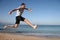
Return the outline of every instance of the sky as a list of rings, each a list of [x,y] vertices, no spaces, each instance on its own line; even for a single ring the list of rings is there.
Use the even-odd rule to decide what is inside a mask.
[[[25,3],[26,4],[26,8],[31,8],[32,10],[32,12],[30,12],[27,10],[26,9],[22,15],[24,17],[28,19],[31,23],[41,25],[60,25],[60,0],[0,0],[0,22],[3,23],[13,23],[14,24],[15,23],[16,11],[14,12],[10,15],[8,14],[8,10],[9,11],[20,6],[21,3]],[[21,24],[27,24],[25,22],[21,22]]]

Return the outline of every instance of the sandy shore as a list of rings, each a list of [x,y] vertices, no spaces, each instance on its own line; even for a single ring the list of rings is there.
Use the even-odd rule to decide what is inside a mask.
[[[21,35],[17,34],[19,35],[15,34],[5,33],[0,33],[0,40],[60,40],[60,38],[56,37],[51,38],[47,37],[41,37],[31,36]]]

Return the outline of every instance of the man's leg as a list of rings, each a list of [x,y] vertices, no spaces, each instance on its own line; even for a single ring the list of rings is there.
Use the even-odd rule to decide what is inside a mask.
[[[24,21],[25,22],[33,28],[35,29],[37,26],[38,25],[33,25],[30,21],[25,18]]]
[[[16,21],[14,25],[7,25],[3,27],[6,28],[10,27],[14,28],[18,27],[18,26],[20,22],[20,16],[17,16],[16,19]]]
[[[17,28],[20,22],[20,16],[17,16],[16,19],[16,21],[13,27],[13,28]]]
[[[18,24],[13,24],[15,25],[5,25],[4,28],[11,28],[9,27],[13,28],[17,28],[18,26]]]
[[[19,24],[15,24],[11,27],[16,28],[17,28]]]

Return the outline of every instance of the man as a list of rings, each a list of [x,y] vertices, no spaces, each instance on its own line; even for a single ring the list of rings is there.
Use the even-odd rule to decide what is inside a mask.
[[[20,21],[24,21],[25,22],[33,28],[34,28],[34,29],[38,26],[36,25],[31,24],[31,22],[25,18],[21,16],[23,14],[24,10],[24,9],[30,11],[30,12],[33,11],[29,8],[25,8],[26,4],[24,3],[22,3],[20,7],[19,5],[19,7],[12,10],[7,13],[12,14],[12,12],[17,11],[16,17],[16,21],[14,25],[10,25],[14,28],[18,27],[18,26],[20,22]],[[7,26],[3,27],[5,28],[9,27]]]

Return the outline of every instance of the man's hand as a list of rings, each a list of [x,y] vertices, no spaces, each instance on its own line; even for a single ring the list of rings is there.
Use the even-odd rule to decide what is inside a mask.
[[[28,8],[29,11],[32,12],[32,9]]]
[[[12,12],[13,11],[9,11],[8,14],[11,14]]]

